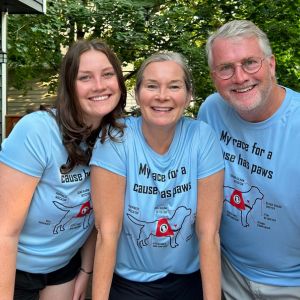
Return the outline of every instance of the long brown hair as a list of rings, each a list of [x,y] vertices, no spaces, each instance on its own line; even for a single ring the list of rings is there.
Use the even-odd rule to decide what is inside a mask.
[[[95,142],[101,130],[101,141],[103,144],[107,136],[115,140],[116,132],[123,134],[124,125],[116,120],[122,117],[126,103],[126,99],[127,93],[121,66],[120,62],[115,54],[104,41],[96,39],[94,40],[79,40],[72,45],[67,52],[62,62],[56,104],[56,117],[62,136],[62,140],[68,154],[68,161],[61,166],[61,173],[67,173],[72,170],[75,166],[80,164],[85,165],[89,163]],[[76,80],[78,72],[81,54],[92,49],[99,51],[106,55],[113,68],[116,73],[121,95],[119,102],[113,111],[103,117],[101,124],[96,130],[92,130],[91,127],[84,123],[83,115],[76,92]],[[86,145],[82,145],[83,141]]]

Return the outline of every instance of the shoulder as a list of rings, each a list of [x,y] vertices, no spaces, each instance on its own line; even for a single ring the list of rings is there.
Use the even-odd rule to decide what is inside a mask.
[[[135,128],[137,127],[139,123],[140,117],[129,116],[123,119],[124,121],[124,125],[125,123],[126,128],[131,128],[129,129]]]
[[[137,126],[137,121],[138,117],[128,116],[120,118],[117,121],[118,123],[123,125],[124,127],[124,132],[125,132],[132,129],[132,128],[136,128]],[[114,129],[115,131],[117,130],[115,129]]]
[[[51,146],[53,138],[55,135],[60,141],[61,139],[58,127],[55,119],[49,112],[43,111],[36,111],[38,112],[33,112],[21,118],[17,123],[10,134],[5,140],[5,143],[22,145],[30,149],[32,148],[47,149]]]
[[[211,126],[204,121],[200,120],[201,119],[196,119],[189,117],[183,117],[183,126],[188,127],[194,128],[192,129],[194,130],[198,130],[199,128],[204,130],[208,130],[211,129]]]
[[[199,136],[203,137],[204,136],[209,136],[212,134],[214,135],[215,133],[213,129],[210,125],[203,121],[198,119],[193,119],[186,117],[184,117],[183,120],[183,126],[188,133],[191,134],[195,135],[199,137]]]
[[[224,99],[223,99],[219,93],[214,93],[210,95],[209,95],[200,106],[199,109],[197,118],[199,119],[203,118],[206,119],[206,115],[208,114],[215,113],[219,110],[224,108],[227,104]]]
[[[199,113],[201,112],[214,111],[217,109],[224,109],[225,107],[229,107],[227,103],[219,93],[214,93],[210,95],[201,103],[199,110],[198,116],[199,118]]]
[[[2,143],[1,158],[7,165],[33,176],[41,176],[42,173],[48,162],[52,160],[53,142],[53,133],[51,133],[51,127],[56,122],[52,116],[47,112],[43,111],[37,111],[24,116],[15,126],[10,134]],[[58,137],[58,129],[56,129],[55,133]]]
[[[107,138],[103,144],[98,136],[94,148],[94,152],[97,151],[103,151],[103,149],[108,149],[112,147],[114,148],[118,148],[123,147],[131,142],[131,140],[135,138],[137,129],[138,128],[137,119],[136,117],[130,117],[124,117],[117,120],[117,122],[124,125],[124,129],[122,133],[116,129],[112,131],[114,138],[115,139]]]
[[[207,97],[201,105],[201,106],[212,105],[221,105],[224,101],[220,94],[217,92],[216,92],[212,94]]]
[[[230,114],[230,113],[233,109],[219,93],[215,93],[207,97],[207,98],[200,106],[197,118],[202,120],[210,124],[212,124],[212,122],[218,122],[223,118]]]
[[[282,87],[284,88],[286,93],[285,96],[284,101],[282,105],[283,108],[287,108],[285,111],[286,114],[287,112],[291,115],[297,116],[297,120],[299,118],[300,108],[300,93],[296,91],[286,87]]]
[[[35,130],[39,130],[39,131],[44,129],[47,130],[49,129],[49,126],[56,126],[56,122],[54,118],[49,112],[45,111],[37,111],[26,115],[21,118],[20,120],[16,125],[16,127],[25,127],[30,129],[30,131]]]
[[[289,97],[293,98],[291,99],[296,101],[299,103],[300,103],[300,93],[296,91],[289,88],[285,87],[286,92],[286,96]]]
[[[141,118],[139,117],[130,116],[125,118],[124,117],[123,121],[125,125],[124,132],[124,139],[127,139],[131,137],[136,138],[139,136],[139,132],[141,124]]]

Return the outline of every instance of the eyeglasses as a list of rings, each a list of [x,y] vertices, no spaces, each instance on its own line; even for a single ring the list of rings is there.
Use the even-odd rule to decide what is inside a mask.
[[[257,72],[261,69],[262,65],[262,63],[265,58],[255,57],[251,57],[245,59],[240,62],[242,63],[229,63],[223,64],[216,66],[214,70],[213,71],[216,75],[218,77],[221,79],[226,80],[231,78],[235,73],[237,66],[241,66],[242,70],[247,73],[249,74],[253,74]]]

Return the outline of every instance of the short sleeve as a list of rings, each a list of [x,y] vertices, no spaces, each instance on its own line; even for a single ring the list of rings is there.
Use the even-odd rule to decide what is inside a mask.
[[[224,168],[224,162],[220,143],[217,138],[216,134],[210,126],[203,122],[201,122],[200,136],[199,139],[202,145],[198,152],[198,171],[197,173],[198,179],[206,177],[211,175],[219,171]]]
[[[94,147],[90,164],[96,166],[101,167],[119,175],[126,177],[126,155],[124,138],[117,141],[113,141],[109,139],[104,142],[105,143],[100,143],[99,138],[96,142]]]

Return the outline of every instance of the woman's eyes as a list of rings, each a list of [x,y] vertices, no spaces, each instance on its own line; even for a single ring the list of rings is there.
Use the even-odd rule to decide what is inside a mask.
[[[114,76],[116,74],[113,72],[107,72],[103,74],[103,77],[106,78],[110,78]]]
[[[158,86],[153,84],[149,84],[145,86],[149,89],[154,89],[158,88]]]
[[[80,75],[78,76],[78,80],[83,81],[87,81],[92,79],[94,75],[87,74],[85,75]],[[106,72],[101,75],[101,77],[105,79],[109,79],[113,77],[114,75],[115,77],[115,72],[111,71],[107,72]]]
[[[147,88],[152,90],[157,89],[159,89],[159,86],[154,84],[147,84],[146,87]],[[177,90],[182,88],[182,86],[178,85],[171,85],[167,87],[172,90]]]
[[[82,81],[86,81],[90,79],[91,77],[88,75],[81,75],[83,76],[79,76],[78,79],[78,80]]]

